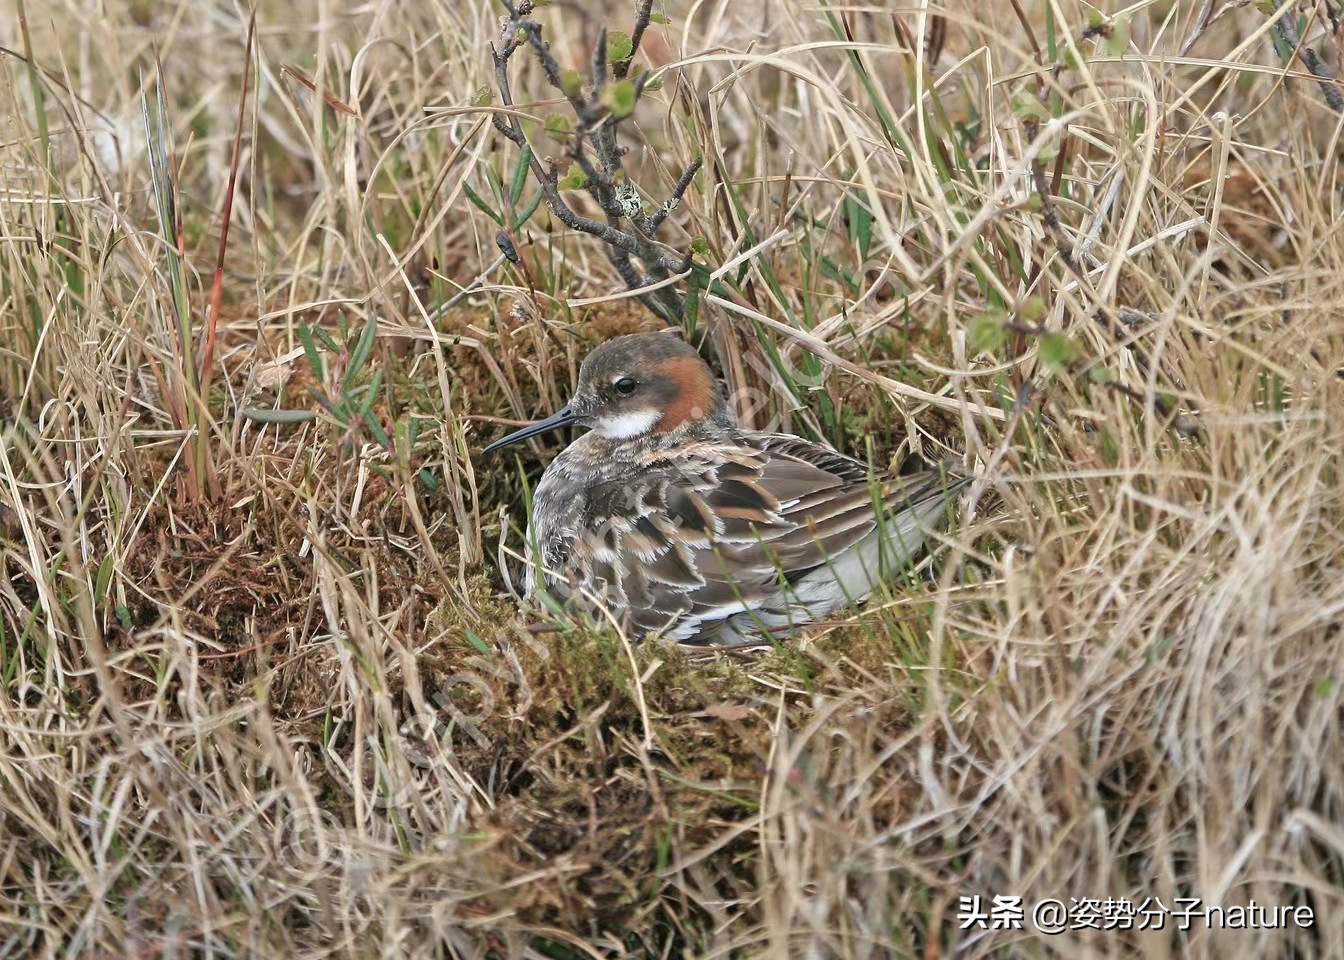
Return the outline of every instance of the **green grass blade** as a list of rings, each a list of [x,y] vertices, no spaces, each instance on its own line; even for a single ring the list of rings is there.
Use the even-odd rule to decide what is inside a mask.
[[[362,371],[370,356],[376,339],[377,321],[371,317],[361,332],[360,336],[351,352],[349,364],[343,379],[343,387],[347,390]]]
[[[301,320],[298,326],[298,334],[304,351],[305,357],[314,376],[319,382],[323,381],[325,376],[324,367],[321,356],[314,341],[313,330],[306,321]]]

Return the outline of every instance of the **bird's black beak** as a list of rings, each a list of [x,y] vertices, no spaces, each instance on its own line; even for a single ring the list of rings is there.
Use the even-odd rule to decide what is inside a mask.
[[[549,417],[526,426],[490,444],[481,451],[482,455],[487,455],[502,448],[540,434],[560,429],[578,422],[578,415],[571,406],[566,406]]]

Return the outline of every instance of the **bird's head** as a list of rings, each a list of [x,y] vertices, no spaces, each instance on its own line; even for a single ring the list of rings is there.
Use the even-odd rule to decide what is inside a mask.
[[[569,404],[548,418],[529,425],[485,447],[484,454],[539,434],[574,424],[592,428],[607,439],[618,442],[637,440],[653,435],[668,435],[711,419],[730,423],[731,415],[710,370],[693,347],[672,332],[619,336],[599,346],[583,360],[575,392]]]

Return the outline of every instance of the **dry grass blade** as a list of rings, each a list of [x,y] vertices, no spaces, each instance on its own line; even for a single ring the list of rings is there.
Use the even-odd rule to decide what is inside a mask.
[[[889,958],[1344,958],[1344,280],[1337,3],[764,3],[485,3],[248,4],[23,2],[0,71],[9,121],[0,206],[0,958],[36,957]],[[912,453],[974,469],[965,499],[918,568],[864,605],[765,649],[708,651],[641,643],[556,605],[515,599],[530,492],[558,441],[540,436],[510,461],[477,455],[508,429],[561,408],[594,344],[675,321],[707,336],[745,422],[830,443],[886,468]],[[1217,910],[1286,909],[1277,927],[1231,929],[1178,910],[1194,900]],[[1055,898],[1079,921],[1048,937],[1032,907]],[[1023,898],[1022,929],[995,929],[995,896]],[[1169,912],[1161,929],[1140,929],[1158,899]]]
[[[330,107],[340,113],[353,117],[360,115],[356,110],[338,98],[327,89],[318,87],[314,81],[296,66],[287,64],[282,69],[282,74],[290,76],[312,93],[318,96]]]
[[[151,182],[165,259],[175,327],[175,360],[168,399],[179,429],[191,431],[193,435],[183,490],[188,499],[199,499],[208,483],[214,492],[213,468],[210,462],[206,424],[209,418],[200,389],[195,338],[193,329],[189,273],[178,191],[174,172],[170,122],[167,115],[167,98],[163,81],[163,67],[156,54],[154,111],[150,110],[142,71],[140,75],[140,103],[150,163]]]

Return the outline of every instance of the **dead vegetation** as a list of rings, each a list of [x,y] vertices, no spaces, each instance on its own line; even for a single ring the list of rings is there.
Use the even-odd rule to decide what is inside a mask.
[[[581,140],[535,56],[509,61],[510,105],[494,93],[502,8],[479,2],[262,5],[245,89],[247,11],[235,5],[50,3],[10,25],[0,85],[11,121],[0,172],[0,956],[907,957],[1344,956],[1344,691],[1344,296],[1338,165],[1339,12],[1334,3],[950,4],[902,9],[781,3],[655,4],[634,61],[620,59],[633,8],[528,4],[558,66],[588,76],[603,27],[614,81],[641,78],[637,105],[582,85],[576,94],[603,167],[592,196],[564,189],[566,207],[602,223],[616,191],[646,198],[631,231],[681,189],[657,236],[686,277],[652,299],[711,337],[744,420],[814,436],[888,464],[910,450],[961,453],[984,476],[930,563],[853,616],[752,660],[636,646],[603,629],[537,630],[507,592],[526,499],[549,449],[535,446],[518,469],[472,456],[511,425],[560,406],[587,349],[612,335],[660,326],[590,235],[565,230],[519,153],[519,131],[559,190]],[[1310,905],[1318,921],[1306,930],[961,930],[961,896]],[[217,303],[211,301],[231,175],[237,182]]]

